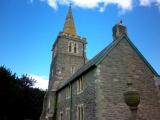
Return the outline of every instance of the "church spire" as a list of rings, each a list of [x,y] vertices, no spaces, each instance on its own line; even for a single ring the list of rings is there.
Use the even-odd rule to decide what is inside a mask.
[[[76,35],[76,31],[73,18],[72,13],[72,11],[71,4],[70,4],[67,16],[66,17],[65,24],[64,25],[63,32],[71,35]]]

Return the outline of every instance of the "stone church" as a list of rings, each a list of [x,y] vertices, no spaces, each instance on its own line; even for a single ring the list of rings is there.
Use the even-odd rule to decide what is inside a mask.
[[[158,74],[142,55],[129,38],[127,32],[127,28],[120,22],[113,27],[113,40],[110,44],[94,57],[90,60],[86,60],[86,39],[81,37],[77,35],[72,14],[72,10],[70,5],[66,18],[64,26],[63,31],[59,33],[56,40],[53,45],[52,50],[52,60],[50,69],[50,73],[48,90],[44,98],[43,110],[41,115],[40,120],[160,120],[160,99],[158,82],[160,77]]]

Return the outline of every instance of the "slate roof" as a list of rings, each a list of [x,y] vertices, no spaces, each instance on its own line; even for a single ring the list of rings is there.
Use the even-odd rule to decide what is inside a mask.
[[[130,40],[126,34],[123,34],[119,39],[115,40],[112,42],[105,48],[99,53],[84,65],[79,69],[67,80],[64,83],[57,91],[59,91],[69,84],[75,80],[83,74],[87,72],[97,66],[112,50],[112,49],[116,47],[121,40],[126,39],[131,46],[139,56],[149,68],[155,76],[160,76],[148,62],[144,57],[135,46]]]

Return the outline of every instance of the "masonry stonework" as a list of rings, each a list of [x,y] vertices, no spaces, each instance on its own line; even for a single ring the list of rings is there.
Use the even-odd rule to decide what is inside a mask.
[[[160,118],[159,111],[160,113],[160,105],[158,102],[158,98],[156,88],[155,86],[154,75],[151,70],[150,70],[131,46],[127,41],[128,40],[124,39],[119,42],[119,43],[98,66],[100,70],[99,77],[99,84],[95,84],[97,85],[96,93],[97,92],[96,96],[98,108],[97,106],[97,115],[99,119],[97,120],[129,120],[130,116],[130,112],[129,108],[124,102],[123,94],[127,89],[127,82],[130,81],[133,83],[133,87],[140,93],[140,100],[141,98],[140,104],[138,108],[138,116],[137,120],[159,120]]]
[[[94,79],[95,81],[96,76],[93,76],[95,72],[95,70],[91,70],[93,71],[88,72],[86,76],[86,74],[83,75],[84,87],[83,92],[81,93],[77,93],[77,81],[75,81],[71,84],[72,88],[72,92],[71,97],[67,99],[66,96],[66,91],[67,87],[63,89],[63,90],[58,93],[58,102],[57,107],[58,105],[57,114],[57,120],[59,120],[58,119],[60,112],[61,112],[65,113],[65,109],[68,108],[72,109],[71,110],[71,116],[72,120],[76,120],[77,118],[77,114],[76,116],[77,110],[77,105],[82,104],[83,104],[85,109],[85,113],[84,116],[86,120],[94,120],[96,119],[95,114],[96,113],[95,108],[95,92],[96,94],[95,88],[95,84]]]
[[[44,99],[43,110],[41,115],[40,120],[160,120],[160,94],[159,90],[160,82],[160,77],[156,71],[152,67],[138,50],[130,40],[128,36],[127,29],[122,23],[121,21],[113,27],[113,40],[110,44],[94,57],[91,60],[87,61],[85,53],[86,39],[82,38],[77,35],[73,20],[72,11],[70,6],[64,27],[63,32],[60,32],[53,46],[52,51],[52,60],[51,64],[50,71],[49,87]],[[128,83],[132,83],[132,87],[137,91],[140,98],[140,102],[137,109],[132,110],[124,101],[124,94],[129,90]],[[81,90],[79,93],[79,88]]]

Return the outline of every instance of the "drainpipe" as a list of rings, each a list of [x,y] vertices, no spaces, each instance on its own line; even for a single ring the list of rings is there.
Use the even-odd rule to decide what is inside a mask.
[[[69,86],[71,87],[71,91],[70,104],[70,120],[72,120],[72,91],[73,93],[72,89],[72,85],[70,83]]]

